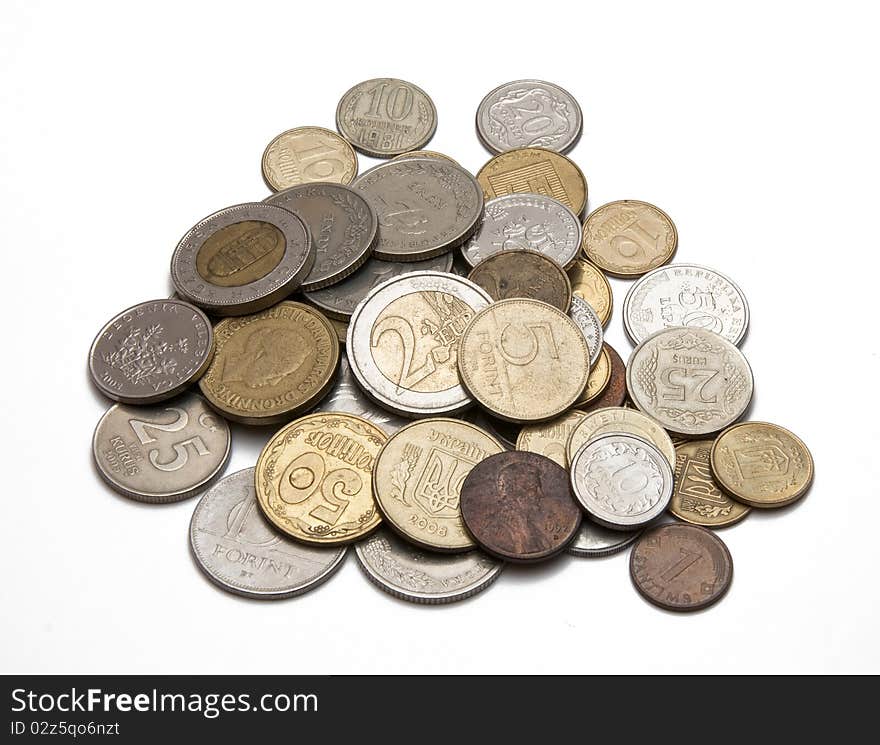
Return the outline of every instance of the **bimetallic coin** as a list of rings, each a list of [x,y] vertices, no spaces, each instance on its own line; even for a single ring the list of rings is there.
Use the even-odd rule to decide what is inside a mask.
[[[538,425],[530,425],[522,428],[516,441],[516,449],[524,451],[537,453],[549,458],[564,468],[568,468],[568,458],[566,452],[566,445],[572,433],[587,415],[575,409],[567,412],[558,418]]]
[[[603,354],[593,371],[601,370],[603,359],[607,354],[610,369],[607,383],[597,394],[590,396],[593,372],[591,373],[587,388],[584,395],[587,399],[585,404],[582,399],[576,404],[582,411],[589,412],[602,408],[622,406],[626,398],[626,367],[617,352],[608,343],[603,343]]]
[[[617,553],[633,543],[642,533],[641,529],[630,531],[611,530],[603,527],[585,517],[575,538],[569,546],[567,550],[570,554],[583,557],[600,557]]]
[[[595,312],[587,302],[578,297],[572,296],[568,315],[581,331],[587,344],[589,350],[590,366],[595,365],[603,349],[603,330],[601,322]]]
[[[175,249],[171,263],[171,276],[176,292],[186,300],[215,315],[226,316],[253,313],[273,305],[295,291],[312,269],[315,255],[308,229],[299,217],[284,208],[260,203],[245,203],[221,210],[203,219],[182,238]]]
[[[503,564],[478,551],[452,555],[444,555],[421,550],[405,542],[390,531],[380,528],[371,536],[354,547],[359,564],[370,581],[384,591],[400,599],[422,604],[443,604],[468,598],[487,588],[500,574]]]
[[[693,440],[676,445],[675,484],[669,510],[675,517],[692,524],[715,528],[729,526],[739,521],[750,512],[750,508],[731,499],[719,489],[713,477],[710,462],[710,455],[713,440]]]
[[[351,183],[357,174],[358,164],[356,155],[350,144],[336,133],[320,127],[306,126],[285,131],[271,141],[264,152],[262,159],[262,170],[264,181],[271,190],[277,191],[304,183],[315,182]]]
[[[624,325],[627,333],[636,345],[652,334],[669,327],[692,327],[715,332],[737,346],[745,335],[749,320],[749,308],[743,292],[733,280],[714,270],[693,264],[672,264],[650,272],[633,284],[626,296],[623,307]]]
[[[654,420],[637,410],[621,407],[610,407],[594,410],[583,416],[567,441],[566,452],[570,463],[574,456],[583,445],[597,437],[610,433],[625,433],[640,437],[652,444],[662,453],[674,470],[676,463],[676,450],[667,432]]]
[[[180,300],[171,299],[144,302],[122,311],[105,324],[92,343],[89,354],[89,370],[93,383],[105,395],[114,400],[131,404],[151,404],[174,397],[203,375],[214,355],[213,331],[207,316],[197,308]]]
[[[610,284],[602,271],[586,259],[578,258],[568,271],[573,294],[588,302],[599,318],[602,325],[606,326],[612,314],[613,302],[613,296]]]
[[[752,371],[745,357],[735,346],[719,335],[702,329],[672,328],[658,332],[641,342],[632,353],[626,371],[626,384],[630,397],[639,409],[658,421],[663,427],[673,433],[694,437],[705,435],[724,429],[740,418],[747,408],[753,393]]]
[[[504,451],[503,445],[474,425],[453,419],[433,418],[413,423],[399,430],[388,439],[376,459],[373,477],[374,497],[387,523],[410,542],[425,548],[441,551],[463,551],[475,548],[475,544],[462,523],[459,502],[461,484],[472,468],[487,457]]]
[[[736,500],[754,507],[765,508],[781,507],[793,503],[805,494],[813,480],[814,466],[810,451],[800,438],[781,426],[764,422],[743,422],[722,432],[712,447],[710,457],[712,472],[718,485]]]
[[[242,596],[257,599],[279,599],[292,597],[310,591],[325,581],[339,569],[347,551],[346,547],[317,548],[293,540],[275,530],[260,512],[255,495],[253,467],[225,477],[202,496],[192,516],[189,533],[190,547],[197,564],[211,581],[223,589]]]
[[[479,105],[476,117],[477,132],[484,145],[491,151],[499,153],[522,147],[542,147],[558,152],[566,152],[572,148],[580,136],[582,125],[582,111],[572,95],[555,84],[538,80],[518,80],[500,86],[487,94]]]
[[[570,281],[564,271],[556,262],[542,254],[529,250],[498,253],[481,262],[470,272],[468,279],[481,287],[496,301],[511,298],[528,298],[542,301],[551,305],[564,312],[568,312],[572,297]]]
[[[358,387],[351,372],[347,357],[343,355],[340,360],[339,369],[334,386],[319,405],[321,411],[332,412],[343,412],[356,415],[382,428],[386,433],[391,434],[411,423],[411,420],[396,415],[374,404]]]
[[[604,205],[592,212],[585,220],[583,231],[583,245],[585,256],[602,269],[612,274],[623,277],[634,277],[645,273],[669,261],[677,249],[678,237],[675,225],[666,213],[651,204],[635,200],[621,200]]]
[[[102,417],[95,430],[93,438],[93,455],[100,475],[116,491],[135,500],[153,503],[164,503],[182,500],[197,494],[219,475],[225,466],[230,452],[230,433],[227,423],[207,407],[203,399],[195,394],[187,394],[175,400],[158,405],[136,407],[114,404]]]
[[[446,155],[438,152],[426,150],[414,150],[393,157],[391,160],[400,160],[416,158],[435,158],[447,161],[459,165],[457,161]]]
[[[321,412],[309,415],[289,423],[270,439],[258,459],[255,472],[256,495],[262,512],[276,528],[298,540],[313,544],[326,545],[349,543],[364,537],[379,525],[381,518],[372,495],[372,475],[375,458],[388,436],[377,426],[352,414]]]

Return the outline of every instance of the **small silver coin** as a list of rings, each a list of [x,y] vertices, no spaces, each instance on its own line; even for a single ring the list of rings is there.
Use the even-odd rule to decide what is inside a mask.
[[[371,207],[359,193],[344,185],[332,183],[314,183],[294,186],[280,191],[264,200],[267,203],[293,211],[308,227],[315,250],[315,262],[300,288],[304,293],[338,283],[356,271],[370,256],[377,229],[377,218]]]
[[[689,327],[715,332],[737,346],[745,336],[749,322],[749,307],[742,289],[730,278],[712,269],[694,264],[669,264],[649,272],[633,284],[626,296],[623,306],[624,325],[628,335],[636,345],[657,331],[672,327]]]
[[[580,221],[569,208],[553,198],[534,194],[510,194],[490,200],[486,203],[482,223],[473,236],[462,248],[462,253],[469,266],[474,267],[486,258],[505,250],[530,249],[546,255],[564,268],[572,266],[580,254],[582,234],[582,226]]]
[[[174,397],[200,378],[211,362],[214,351],[212,326],[207,316],[191,304],[174,299],[143,302],[122,311],[105,324],[94,340],[90,349],[88,365],[93,382],[102,393],[113,400],[131,404],[151,404]]]
[[[308,229],[298,216],[284,208],[262,203],[245,203],[223,209],[203,219],[186,233],[175,248],[171,263],[171,276],[176,292],[186,300],[215,315],[228,316],[252,314],[271,306],[297,290],[313,267],[315,255]]]
[[[190,546],[197,564],[211,581],[223,589],[242,596],[258,599],[279,599],[292,597],[310,591],[325,581],[339,569],[346,554],[347,547],[313,547],[293,540],[273,528],[262,514],[255,496],[254,468],[248,468],[226,476],[203,495],[193,513],[189,532]]]
[[[600,557],[617,553],[633,543],[642,533],[641,529],[630,531],[612,530],[604,527],[587,518],[582,521],[581,526],[575,538],[567,549],[570,554],[583,557]]]
[[[417,603],[438,604],[453,602],[470,597],[487,588],[500,574],[503,564],[476,550],[461,554],[442,554],[421,550],[404,541],[387,529],[381,528],[369,537],[355,546],[356,555],[362,569],[370,580],[381,589],[401,599]]]
[[[93,436],[93,456],[100,475],[116,491],[135,500],[153,503],[168,503],[188,498],[200,492],[221,473],[229,457],[231,437],[227,423],[213,411],[201,397],[194,394],[187,394],[175,400],[148,407],[137,407],[115,404],[100,419]]]
[[[603,327],[597,315],[590,305],[578,296],[572,295],[569,311],[569,316],[582,332],[589,349],[590,363],[591,368],[595,365],[602,351],[603,339]]]
[[[499,153],[518,148],[541,147],[564,153],[571,149],[579,138],[582,128],[582,114],[580,106],[572,95],[557,85],[541,80],[518,80],[499,86],[484,97],[477,110],[476,121],[477,132],[484,145],[491,151]]]

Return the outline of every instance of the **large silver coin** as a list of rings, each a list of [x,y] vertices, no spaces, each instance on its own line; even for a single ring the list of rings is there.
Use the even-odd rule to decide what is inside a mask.
[[[212,410],[202,398],[194,394],[187,394],[175,400],[149,407],[137,407],[115,404],[100,419],[93,436],[93,456],[100,475],[115,490],[126,496],[142,502],[163,503],[178,501],[194,495],[206,487],[223,469],[229,457],[231,439],[227,423]]]
[[[642,533],[641,529],[630,531],[612,530],[599,525],[588,518],[583,520],[574,540],[569,545],[567,550],[570,554],[583,557],[600,557],[617,553],[633,543]]]
[[[487,588],[500,574],[503,564],[478,551],[461,554],[441,554],[421,550],[404,541],[388,530],[380,528],[377,532],[355,546],[356,555],[361,567],[369,579],[383,590],[399,598],[417,603],[434,604],[448,603],[470,597]]]
[[[203,219],[186,233],[175,248],[171,263],[171,278],[176,291],[182,298],[218,316],[231,316],[255,313],[277,303],[298,289],[314,265],[315,255],[308,230],[300,218],[288,210],[264,203],[246,203],[223,209]]]
[[[481,288],[467,280],[451,274],[425,271],[406,274],[379,284],[356,308],[349,324],[346,351],[352,371],[359,385],[371,399],[394,412],[409,417],[439,416],[460,411],[471,404],[472,400],[460,383],[457,365],[459,339],[473,316],[492,302],[490,296]]]
[[[211,362],[214,351],[212,326],[206,315],[196,307],[175,299],[142,302],[123,311],[108,321],[95,338],[90,349],[88,362],[91,378],[98,389],[111,399],[130,404],[149,404],[168,399],[178,394],[200,378]]]
[[[749,308],[745,297],[739,286],[728,277],[712,269],[694,264],[669,264],[647,273],[631,286],[623,305],[624,326],[628,334],[636,345],[652,334],[665,328],[676,327],[697,328],[715,332],[737,346],[743,338],[749,324]]]
[[[689,437],[702,436],[724,429],[742,416],[751,401],[754,387],[752,371],[745,357],[737,347],[716,333],[700,329],[676,327],[658,332],[641,342],[632,353],[626,367],[626,382],[629,396],[638,408],[656,420],[670,432]]]
[[[520,80],[504,84],[487,94],[479,105],[476,117],[477,132],[484,145],[491,151],[499,153],[517,148],[532,147],[541,147],[564,153],[571,149],[579,138],[582,127],[582,113],[579,105],[572,95],[557,85],[541,80]]]
[[[474,177],[457,164],[434,158],[412,158],[392,161],[370,169],[356,179],[351,187],[362,193],[377,214],[379,226],[374,252],[377,258],[390,261],[415,261],[428,259],[458,246],[472,235],[483,214],[483,191]]]
[[[564,268],[571,267],[579,256],[582,236],[582,226],[580,221],[569,208],[553,198],[534,194],[510,194],[490,200],[485,205],[483,222],[471,239],[462,248],[462,254],[470,266],[474,267],[486,258],[505,250],[529,249],[542,253],[555,261]]]
[[[673,472],[666,457],[654,445],[639,437],[622,433],[610,433],[596,438],[582,446],[574,456],[571,466],[571,483],[575,496],[590,516],[599,524],[614,530],[630,530],[650,524],[663,513],[671,499],[673,487]]]
[[[197,563],[211,581],[223,589],[236,594],[257,599],[276,599],[287,598],[307,592],[324,582],[338,570],[346,554],[347,547],[314,547],[292,540],[273,528],[260,511],[255,495],[254,468],[248,468],[225,477],[204,494],[198,503],[191,519],[189,535],[191,549]]]
[[[293,211],[308,226],[315,251],[315,261],[310,272],[303,281],[300,289],[305,292],[336,284],[357,270],[370,256],[377,229],[377,219],[371,207],[359,193],[344,185],[331,183],[300,184],[280,191],[263,201]]]
[[[588,346],[591,368],[595,365],[602,350],[603,340],[603,327],[597,315],[590,305],[578,296],[572,295],[569,311],[569,316],[582,332]]]

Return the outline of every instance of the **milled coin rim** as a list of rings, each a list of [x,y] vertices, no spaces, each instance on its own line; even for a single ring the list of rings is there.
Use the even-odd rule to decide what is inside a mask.
[[[261,160],[261,171],[264,182],[269,189],[276,193],[290,187],[274,185],[268,177],[266,165],[269,150],[276,141],[291,133],[303,130],[312,130],[331,135],[342,143],[349,150],[354,166],[353,173],[349,181],[329,182],[319,182],[309,181],[301,183],[336,183],[348,186],[358,176],[359,164],[356,152],[349,141],[338,132],[323,127],[310,125],[304,125],[285,130],[271,139],[264,150]]]
[[[589,303],[584,299],[572,294],[571,297],[569,310],[567,312],[569,316],[580,329],[580,325],[573,316],[574,310],[573,306],[578,305],[583,305],[582,310],[595,322],[595,326],[597,330],[597,344],[595,349],[592,349],[588,342],[587,346],[589,351],[590,369],[597,363],[604,346],[604,329],[598,315]]]
[[[601,558],[619,553],[635,543],[643,533],[644,529],[637,528],[631,531],[617,531],[618,534],[625,537],[623,541],[606,548],[593,550],[578,548],[574,545],[577,539],[577,534],[568,547],[567,551],[570,555],[582,558]],[[582,520],[581,529],[585,523],[593,522],[592,517],[586,517]],[[597,524],[597,527],[603,528],[605,527]]]

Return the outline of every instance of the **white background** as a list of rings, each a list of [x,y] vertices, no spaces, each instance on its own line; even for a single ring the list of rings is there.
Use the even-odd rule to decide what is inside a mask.
[[[877,546],[880,463],[877,408],[878,214],[877,18],[864,3],[546,3],[298,2],[248,3],[4,3],[0,16],[0,253],[3,270],[2,453],[3,610],[0,619],[3,673],[702,672],[880,671]],[[677,259],[714,266],[739,281],[751,304],[751,330],[743,346],[757,379],[752,418],[775,421],[797,432],[813,450],[818,476],[808,497],[791,509],[754,515],[722,534],[735,560],[735,579],[729,596],[706,613],[666,614],[643,601],[630,584],[626,554],[598,560],[564,558],[537,568],[509,569],[487,593],[455,606],[426,608],[394,600],[365,581],[352,554],[339,574],[312,594],[274,604],[240,600],[209,585],[188,556],[187,527],[195,501],[148,507],[114,495],[93,473],[90,434],[108,403],[90,387],[85,370],[87,349],[98,328],[119,309],[169,293],[168,263],[176,241],[196,220],[221,207],[266,196],[260,173],[261,150],[276,133],[299,124],[333,127],[336,101],[353,83],[376,76],[399,76],[422,86],[436,102],[440,124],[429,148],[450,154],[474,173],[488,157],[474,134],[473,115],[482,96],[499,83],[527,76],[555,81],[575,94],[584,110],[584,135],[571,155],[588,175],[590,209],[619,198],[645,199],[670,213],[681,232]],[[236,429],[230,472],[253,464],[270,431]],[[615,307],[607,338],[626,357],[630,351],[619,313],[628,282],[614,281]]]

